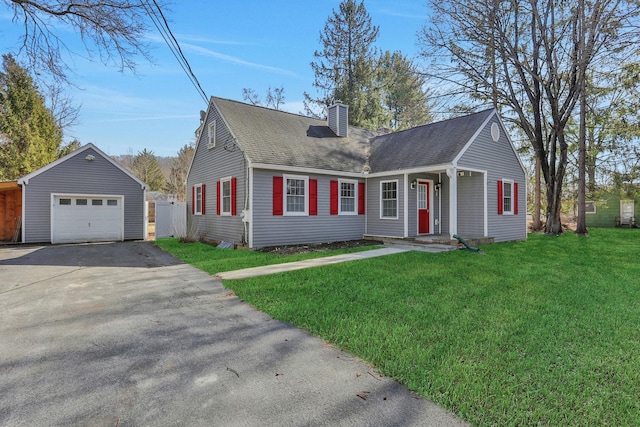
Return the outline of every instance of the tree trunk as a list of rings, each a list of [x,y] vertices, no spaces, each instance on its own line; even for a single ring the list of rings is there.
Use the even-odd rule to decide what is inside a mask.
[[[576,229],[576,234],[581,235],[587,235],[588,231],[586,225],[585,205],[586,197],[586,92],[583,86],[580,97],[580,121],[579,136],[578,159],[578,193],[577,195],[578,209]]]
[[[540,215],[542,206],[541,205],[541,171],[540,160],[539,156],[536,156],[535,169],[534,197],[534,207],[533,218],[532,231],[542,231],[541,215]]]

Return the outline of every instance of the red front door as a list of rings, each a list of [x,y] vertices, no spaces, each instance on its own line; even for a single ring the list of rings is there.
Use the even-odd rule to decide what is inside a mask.
[[[417,187],[418,207],[418,234],[430,234],[430,216],[429,183],[427,182],[420,182]]]

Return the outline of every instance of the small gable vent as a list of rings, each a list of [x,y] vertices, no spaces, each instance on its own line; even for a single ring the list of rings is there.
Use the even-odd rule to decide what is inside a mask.
[[[328,108],[328,113],[327,118],[329,127],[337,136],[342,137],[348,137],[348,106],[340,103],[335,103]]]

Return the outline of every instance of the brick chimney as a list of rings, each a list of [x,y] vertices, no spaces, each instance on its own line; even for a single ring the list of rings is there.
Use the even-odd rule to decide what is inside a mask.
[[[329,128],[339,137],[348,137],[348,106],[343,104],[339,102],[337,102],[332,105],[328,107],[328,111],[327,118]]]

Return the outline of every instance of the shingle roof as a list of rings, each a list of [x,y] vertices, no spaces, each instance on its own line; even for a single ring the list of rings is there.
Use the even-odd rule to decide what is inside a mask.
[[[290,113],[270,109],[221,98],[213,97],[213,101],[228,124],[236,138],[238,143],[252,162],[274,165],[360,173],[366,162],[369,140],[377,133],[349,126],[349,136],[345,138],[337,137],[324,121]]]
[[[383,135],[349,125],[349,136],[345,138],[338,137],[327,125],[326,121],[290,113],[247,104],[223,98],[212,97],[213,101],[226,121],[240,146],[253,163],[359,173],[367,163],[367,157],[370,151],[369,165],[372,173],[398,170],[451,163],[494,110],[487,110],[465,116],[425,125],[403,131]]]
[[[370,165],[372,172],[382,172],[451,163],[465,146],[470,139],[495,110],[486,110],[480,112],[452,119],[416,127],[403,131],[375,137],[371,142],[371,150]]]

